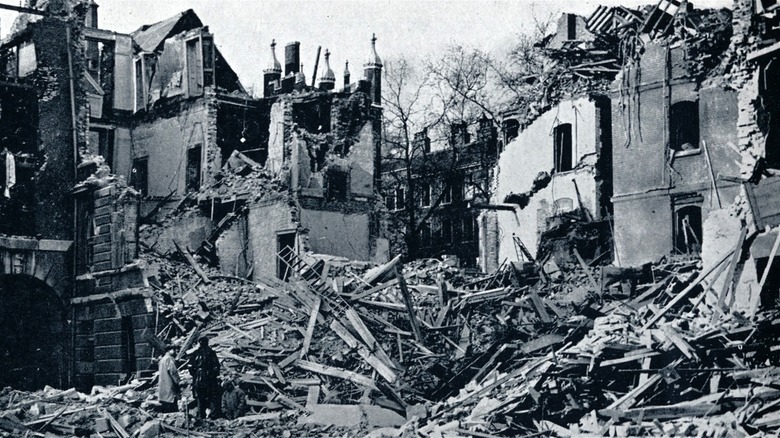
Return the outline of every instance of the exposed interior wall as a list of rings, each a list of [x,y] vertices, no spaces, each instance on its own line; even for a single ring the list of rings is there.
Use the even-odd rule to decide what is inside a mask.
[[[244,278],[247,276],[253,264],[253,255],[251,247],[250,232],[248,228],[248,219],[246,214],[240,214],[229,227],[222,232],[216,242],[216,247],[220,270],[226,274]]]
[[[212,233],[214,226],[210,218],[200,213],[202,212],[195,210],[191,210],[180,215],[166,219],[162,226],[152,227],[143,227],[140,231],[140,239],[144,246],[162,255],[173,253],[177,251],[174,242],[185,245],[192,250],[197,249]]]
[[[250,246],[253,256],[254,272],[267,276],[272,275],[276,272],[277,260],[276,255],[278,251],[277,240],[279,233],[297,232],[298,226],[293,220],[293,215],[290,205],[284,200],[278,200],[262,204],[250,205],[248,215],[248,223],[250,231]]]
[[[346,257],[355,260],[371,260],[370,245],[371,239],[370,232],[369,215],[365,213],[348,214],[343,212],[306,209],[300,209],[301,226],[308,231],[307,247],[315,253]]]
[[[205,174],[205,159],[204,155],[209,147],[208,136],[210,117],[209,106],[204,98],[183,104],[180,112],[138,122],[132,133],[134,159],[148,159],[148,197],[159,198],[168,196],[173,192],[177,198],[186,193],[187,169],[187,150],[201,145],[201,175]],[[127,176],[129,182],[133,180],[132,173]]]
[[[531,195],[529,204],[523,208],[516,206],[514,211],[496,211],[498,222],[498,259],[517,260],[517,255],[513,235],[517,235],[535,258],[540,234],[546,227],[546,219],[560,212],[580,208],[587,209],[594,218],[600,215],[595,165],[597,160],[598,142],[597,107],[588,97],[563,102],[537,119],[508,144],[498,161],[495,184],[491,203],[503,203],[508,195],[529,192],[534,186],[534,181],[541,171],[552,175],[552,179],[545,187]],[[568,123],[572,125],[572,149],[574,169],[570,171],[555,173],[554,139],[553,134],[555,126]]]

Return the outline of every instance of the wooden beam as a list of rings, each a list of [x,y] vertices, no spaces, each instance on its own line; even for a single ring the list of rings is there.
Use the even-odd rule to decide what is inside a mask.
[[[346,310],[346,316],[354,330],[360,337],[368,348],[369,352],[376,354],[383,362],[389,366],[393,365],[392,359],[390,357],[384,350],[379,342],[375,338],[372,333],[363,321],[357,311],[353,307]]]
[[[424,345],[423,339],[413,306],[411,298],[405,279],[401,273],[401,269],[399,267],[400,262],[393,266],[404,301],[409,317],[410,324],[412,328],[412,331],[417,342]]]
[[[332,320],[330,327],[350,348],[357,350],[355,351],[384,378],[390,383],[394,383],[397,379],[395,372],[391,369],[389,365],[385,363],[375,355],[371,353],[365,345],[364,345],[347,330],[345,326],[336,320]]]
[[[735,248],[732,253],[732,258],[729,270],[718,299],[718,308],[725,310],[725,301],[729,291],[732,287],[734,277],[741,254],[741,249],[746,237],[747,231],[747,227],[743,227],[742,229]]]
[[[594,291],[600,294],[602,292],[600,289],[599,284],[592,275],[588,266],[582,258],[578,251],[576,249],[573,249],[574,254],[588,278],[594,288]]]
[[[777,255],[778,249],[780,246],[780,228],[776,228],[777,235],[770,253],[768,261],[761,278],[758,286],[759,292],[762,290],[769,273],[772,267],[774,259]]]
[[[314,329],[316,325],[318,315],[321,304],[321,298],[317,295],[315,295],[314,304],[313,304],[303,343],[302,349],[300,351],[300,359],[306,356],[310,347]]]
[[[543,301],[535,291],[529,291],[528,295],[531,302],[536,311],[540,318],[543,323],[549,323],[553,321],[547,312]]]
[[[4,9],[13,11],[21,13],[33,14],[37,15],[44,16],[48,15],[48,13],[44,11],[36,9],[24,7],[16,6],[0,3],[0,9]]]
[[[302,360],[297,360],[296,364],[299,368],[319,374],[340,378],[375,390],[379,390],[375,382],[371,379],[355,372],[343,370],[338,368],[319,364],[318,363]]]
[[[185,257],[187,261],[196,272],[201,278],[205,284],[209,284],[211,281],[206,274],[200,267],[197,263],[192,255],[187,248],[180,244],[174,239],[174,244],[179,252],[181,252]]]
[[[733,250],[723,255],[722,258],[711,267],[704,272],[700,273],[698,277],[693,281],[682,291],[675,296],[665,307],[646,322],[640,331],[644,331],[652,326],[664,316],[667,312],[684,298],[710,274],[731,256],[734,252]]]

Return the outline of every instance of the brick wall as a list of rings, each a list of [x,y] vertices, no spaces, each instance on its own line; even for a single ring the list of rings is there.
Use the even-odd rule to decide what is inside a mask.
[[[623,265],[635,265],[655,260],[672,251],[674,230],[672,197],[678,194],[692,193],[707,201],[701,206],[703,218],[711,208],[719,208],[712,200],[717,198],[711,192],[713,174],[721,191],[721,202],[726,204],[734,200],[721,177],[738,176],[740,155],[737,151],[737,135],[738,105],[737,93],[718,84],[704,87],[686,76],[682,48],[671,49],[668,55],[666,47],[650,43],[638,66],[631,66],[624,81],[616,83],[612,107],[613,161],[615,238],[619,262]],[[698,101],[700,142],[698,151],[688,151],[674,155],[668,148],[670,105],[686,100]],[[712,172],[708,164],[703,143],[709,152],[712,165]],[[666,72],[664,65],[671,67]]]

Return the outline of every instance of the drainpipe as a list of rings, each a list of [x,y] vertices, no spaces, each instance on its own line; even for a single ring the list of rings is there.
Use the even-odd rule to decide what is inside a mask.
[[[77,118],[75,92],[75,85],[73,65],[73,59],[71,49],[71,24],[66,24],[66,46],[68,65],[71,114],[73,150],[73,182],[76,183],[78,176],[78,149]],[[74,195],[73,202],[73,221],[72,236],[73,240],[72,281],[73,295],[75,293],[77,270],[77,250],[76,246],[77,236],[77,200]],[[75,376],[75,343],[76,335],[75,308],[71,306],[71,339],[69,377],[69,383],[73,383]]]

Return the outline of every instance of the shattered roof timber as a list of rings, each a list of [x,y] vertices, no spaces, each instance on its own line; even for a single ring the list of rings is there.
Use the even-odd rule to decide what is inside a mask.
[[[191,8],[165,20],[149,25],[145,25],[133,32],[131,34],[135,42],[140,49],[145,52],[154,52],[160,49],[166,39],[185,30],[203,26],[202,22]]]

